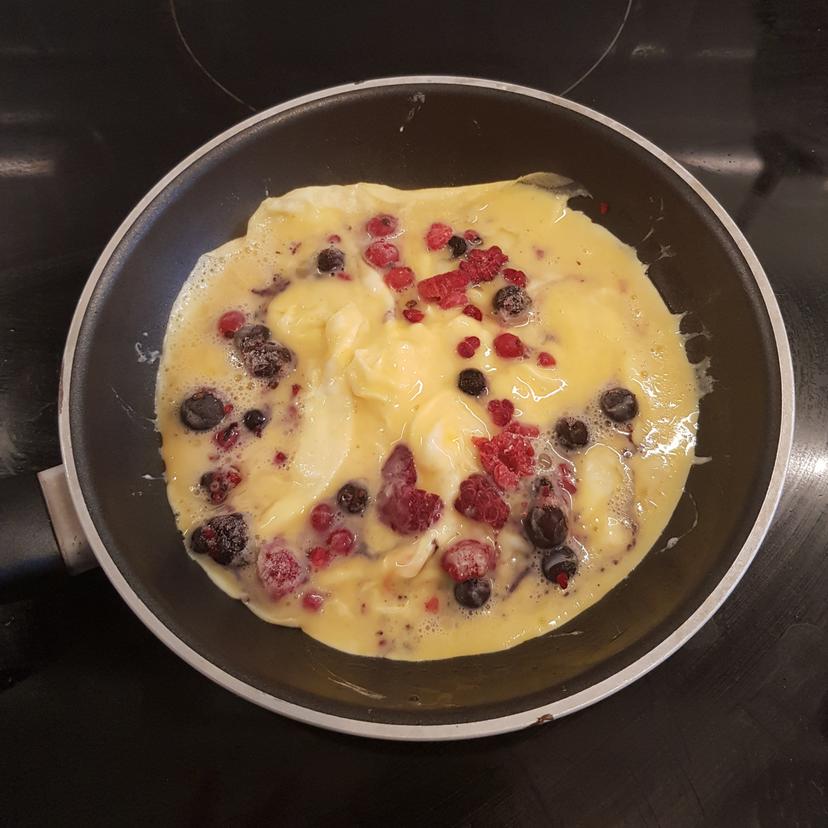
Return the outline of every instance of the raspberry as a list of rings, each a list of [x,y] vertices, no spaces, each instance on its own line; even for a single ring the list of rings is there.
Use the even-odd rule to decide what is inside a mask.
[[[556,365],[556,361],[554,357],[546,351],[538,353],[537,364],[542,367],[551,367]]]
[[[227,451],[231,449],[238,440],[240,435],[238,423],[234,422],[225,428],[215,432],[213,439],[216,445],[221,449]]]
[[[322,546],[317,546],[310,550],[308,554],[308,558],[310,562],[315,568],[320,569],[327,567],[332,560],[333,554],[330,550]]]
[[[467,304],[463,309],[463,314],[475,319],[478,321],[482,321],[483,317],[482,311],[473,304]]]
[[[415,484],[417,480],[417,475],[413,453],[406,445],[399,443],[395,447],[383,465],[381,473],[384,481],[397,484]]]
[[[484,576],[495,567],[497,556],[495,548],[489,544],[470,539],[466,539],[458,542],[449,548],[443,555],[441,561],[442,568],[457,582],[463,582],[473,578],[480,578]]]
[[[429,600],[425,602],[424,606],[426,611],[430,613],[435,614],[439,611],[439,600],[437,596],[432,596]]]
[[[313,508],[310,515],[310,521],[313,528],[318,532],[325,532],[330,528],[334,520],[334,515],[330,506],[324,503],[320,503]]]
[[[382,241],[376,241],[369,245],[364,254],[366,260],[372,265],[377,268],[385,268],[399,260],[399,252],[397,247],[393,243]]]
[[[417,534],[426,530],[438,520],[442,513],[443,503],[439,495],[408,485],[391,485],[382,491],[377,499],[377,504],[380,520],[398,534]]]
[[[449,302],[466,305],[465,290],[469,282],[469,278],[458,270],[455,270],[433,276],[418,283],[417,290],[422,299],[428,302],[439,302],[442,308],[447,306],[443,302]],[[460,296],[464,297],[462,302],[458,301]],[[449,308],[455,304],[449,304]]]
[[[262,548],[257,559],[257,569],[259,578],[268,594],[274,599],[278,599],[296,590],[307,578],[307,574],[304,568],[290,551],[282,545],[282,541],[278,539],[269,543]]]
[[[319,610],[324,602],[324,596],[318,592],[312,591],[308,591],[303,595],[302,602],[303,607],[313,612],[315,612]]]
[[[412,324],[422,322],[422,321],[426,315],[420,310],[416,308],[408,308],[403,311],[404,318]]]
[[[486,471],[491,475],[497,485],[504,490],[511,490],[516,488],[521,478],[532,475],[534,468],[534,449],[529,438],[538,435],[538,429],[533,426],[522,426],[517,423],[511,423],[505,430],[489,440],[477,437],[471,439],[479,452],[481,463]]]
[[[507,399],[501,400],[493,400],[489,402],[487,407],[494,424],[500,427],[504,427],[511,421],[515,408],[513,403]]]
[[[442,223],[433,223],[427,232],[426,237],[426,244],[429,250],[435,251],[444,248],[451,237],[453,232],[450,226]]]
[[[414,274],[410,267],[394,267],[385,274],[384,280],[389,288],[397,292],[401,292],[413,284],[414,280]]]
[[[339,555],[348,555],[353,551],[355,540],[354,536],[348,529],[340,528],[331,533],[327,540],[327,544],[332,553]]]
[[[205,491],[213,504],[220,504],[226,499],[229,493],[233,489],[240,483],[242,478],[239,472],[236,468],[232,466],[226,470],[217,470],[209,471],[203,474],[200,479],[200,485]]]
[[[510,333],[501,333],[496,336],[494,340],[494,347],[496,352],[500,357],[509,359],[522,357],[525,352],[523,343],[518,337]]]
[[[470,519],[490,525],[493,529],[498,530],[502,528],[509,516],[510,510],[508,505],[502,498],[499,491],[487,477],[481,474],[474,474],[460,483],[459,497],[454,501],[454,506],[457,511]]]
[[[219,318],[218,325],[219,332],[226,338],[232,338],[236,331],[237,331],[245,324],[245,316],[241,311],[233,310],[225,313]]]
[[[480,339],[474,336],[470,336],[463,339],[456,347],[457,353],[464,358],[471,358],[480,345]]]
[[[493,280],[502,266],[509,259],[496,245],[486,249],[476,249],[469,251],[466,261],[460,263],[460,271],[467,275],[472,285]]]
[[[448,309],[465,305],[467,301],[467,297],[464,291],[457,291],[449,294],[439,301],[439,306],[443,309]]]
[[[503,277],[509,282],[522,288],[526,286],[527,282],[527,278],[524,272],[522,271],[510,268],[503,269]]]
[[[380,214],[370,219],[366,224],[366,230],[372,238],[384,237],[392,234],[397,230],[398,224],[398,219],[388,214]]]

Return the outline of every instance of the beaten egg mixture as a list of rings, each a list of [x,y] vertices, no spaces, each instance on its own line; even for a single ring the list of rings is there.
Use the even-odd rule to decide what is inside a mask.
[[[263,202],[249,221],[247,235],[203,256],[174,304],[165,338],[157,386],[157,413],[169,498],[190,554],[218,586],[268,622],[297,627],[321,642],[349,653],[409,660],[436,659],[501,650],[563,626],[629,575],[658,538],[677,504],[693,461],[699,393],[675,315],[670,314],[633,250],[567,204],[567,193],[515,181],[407,192],[376,184],[303,188]]]

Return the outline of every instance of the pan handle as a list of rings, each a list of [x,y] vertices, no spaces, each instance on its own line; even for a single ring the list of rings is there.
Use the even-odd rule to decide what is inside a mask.
[[[0,596],[16,595],[34,586],[39,582],[55,578],[65,574],[76,574],[96,566],[96,561],[85,538],[72,503],[63,466],[57,466],[34,475],[17,476],[0,479],[0,525],[3,535],[0,551]]]

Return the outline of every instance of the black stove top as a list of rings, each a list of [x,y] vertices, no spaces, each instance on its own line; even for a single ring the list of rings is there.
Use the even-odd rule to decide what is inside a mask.
[[[0,476],[33,471],[59,463],[56,417],[58,365],[74,302],[101,248],[135,202],[167,169],[208,138],[260,108],[321,87],[377,76],[437,73],[485,76],[564,94],[629,124],[679,159],[721,200],[749,237],[779,297],[793,348],[797,386],[796,436],[786,488],[775,525],[743,582],[714,619],[676,655],[644,679],[594,707],[542,728],[476,742],[430,745],[379,743],[318,731],[260,710],[211,684],[168,652],[123,605],[100,571],[69,579],[32,598],[0,606],[0,823],[12,825],[97,823],[146,824],[449,825],[826,825],[828,818],[828,522],[822,518],[828,504],[828,280],[828,6],[821,0],[662,0],[494,3],[324,3],[317,0],[123,0],[119,3],[6,0],[0,17]]]

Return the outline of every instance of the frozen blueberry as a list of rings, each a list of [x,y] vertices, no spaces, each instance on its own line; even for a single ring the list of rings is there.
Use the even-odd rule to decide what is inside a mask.
[[[541,562],[541,568],[544,576],[548,581],[557,582],[561,573],[564,573],[568,579],[575,575],[577,571],[577,557],[573,550],[567,546],[560,546],[544,553]]]
[[[335,247],[329,247],[320,251],[317,257],[317,267],[320,273],[332,273],[344,270],[345,255],[343,251]]]
[[[257,378],[269,380],[272,386],[278,385],[278,380],[292,368],[294,361],[294,355],[288,348],[270,339],[270,331],[265,325],[253,325],[241,328],[234,336],[234,340],[246,369],[252,375]]]
[[[550,549],[561,545],[566,537],[568,528],[566,518],[561,508],[549,505],[532,507],[522,521],[525,533],[530,542],[537,548],[544,549]]]
[[[587,444],[589,437],[588,429],[585,423],[578,419],[568,417],[559,419],[555,426],[555,433],[559,444],[566,449],[574,449],[582,447]]]
[[[248,530],[243,514],[233,513],[212,518],[193,531],[190,540],[190,547],[195,554],[205,554],[223,566],[240,566],[247,563],[248,539]]]
[[[344,512],[351,514],[357,514],[361,515],[365,510],[368,504],[369,497],[367,489],[356,484],[352,483],[346,483],[339,491],[336,498],[339,506]]]
[[[203,390],[197,392],[183,401],[180,407],[180,418],[183,424],[188,428],[195,431],[205,431],[213,428],[221,422],[225,415],[224,403],[212,393]]]
[[[491,593],[491,582],[487,579],[472,578],[455,584],[454,591],[455,598],[460,605],[470,609],[476,609],[481,607],[489,600]]]
[[[243,422],[246,428],[258,436],[261,436],[262,430],[267,422],[267,417],[260,409],[252,409],[244,413]]]
[[[487,388],[486,380],[482,372],[477,369],[466,369],[460,372],[458,379],[458,386],[460,390],[469,395],[474,396],[478,396],[484,392]]]
[[[638,404],[635,395],[626,388],[617,387],[604,392],[600,399],[600,407],[609,419],[615,422],[627,422],[636,416],[638,412]]]
[[[493,299],[493,308],[497,315],[505,322],[514,321],[524,316],[532,305],[532,301],[525,289],[513,284],[509,284],[499,289]]]
[[[237,330],[233,337],[236,347],[242,352],[256,345],[264,342],[270,340],[270,330],[266,325],[257,324],[255,325],[246,325]]]
[[[468,246],[468,244],[464,238],[456,235],[450,237],[447,243],[452,253],[453,258],[458,258],[466,253]]]

